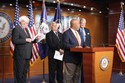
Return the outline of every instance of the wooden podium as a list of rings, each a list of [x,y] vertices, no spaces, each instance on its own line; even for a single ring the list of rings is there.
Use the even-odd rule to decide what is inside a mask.
[[[111,83],[112,66],[113,62],[113,54],[114,48],[112,47],[95,47],[93,48],[71,48],[70,50],[73,52],[82,52],[83,58],[83,65],[84,67],[83,66],[84,76],[84,83]]]

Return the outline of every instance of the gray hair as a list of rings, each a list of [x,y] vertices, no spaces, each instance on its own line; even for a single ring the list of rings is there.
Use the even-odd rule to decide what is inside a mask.
[[[87,22],[86,21],[86,19],[84,18],[80,18],[80,22],[83,21]]]
[[[19,22],[25,22],[29,23],[29,18],[26,16],[22,16],[19,18]]]

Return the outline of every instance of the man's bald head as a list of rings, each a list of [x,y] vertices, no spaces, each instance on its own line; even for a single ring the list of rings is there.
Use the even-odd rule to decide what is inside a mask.
[[[72,19],[70,23],[72,29],[77,30],[78,30],[80,26],[79,21],[78,19]]]

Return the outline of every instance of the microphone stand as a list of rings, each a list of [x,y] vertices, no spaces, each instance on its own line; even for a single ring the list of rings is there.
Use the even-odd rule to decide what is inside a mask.
[[[43,60],[43,78],[41,83],[47,83],[45,79],[45,60],[44,62],[45,57]],[[45,44],[47,42],[43,39],[40,43],[41,44]]]
[[[43,61],[43,78],[41,83],[46,83],[45,78],[45,74],[44,76],[45,72],[44,69],[45,65],[44,64],[44,59]]]

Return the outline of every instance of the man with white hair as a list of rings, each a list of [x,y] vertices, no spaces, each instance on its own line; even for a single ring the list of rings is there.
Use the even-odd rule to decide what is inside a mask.
[[[54,58],[55,52],[58,51],[61,53],[59,54],[63,54],[64,53],[63,49],[62,34],[63,33],[58,32],[57,22],[56,24],[56,22],[52,22],[51,25],[51,31],[50,32],[46,34],[46,41],[48,45],[49,49],[48,53],[48,57],[49,71],[49,83],[56,83],[55,80],[55,76],[58,83],[63,83],[63,62],[59,60],[55,59]]]
[[[26,83],[27,76],[27,72],[29,67],[29,62],[32,57],[32,43],[36,41],[37,40],[33,41],[32,40],[29,33],[27,28],[29,23],[29,18],[26,16],[21,16],[19,19],[19,24],[15,26],[15,27],[12,32],[12,41],[15,46],[13,57],[14,61],[14,72],[15,82],[13,83]]]
[[[85,18],[81,18],[80,21],[80,27],[79,31],[83,39],[84,43],[84,47],[91,47],[91,38],[90,31],[87,27],[86,29],[86,19]]]

